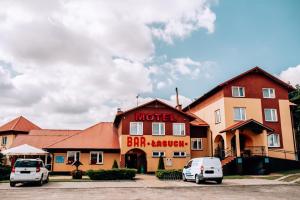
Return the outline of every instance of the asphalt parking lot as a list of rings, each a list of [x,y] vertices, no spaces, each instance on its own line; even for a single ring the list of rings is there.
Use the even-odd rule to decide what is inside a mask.
[[[112,199],[112,200],[140,199],[155,200],[163,198],[180,199],[228,199],[232,200],[237,199],[241,199],[245,200],[252,199],[258,200],[277,199],[281,199],[298,200],[300,193],[300,185],[268,185],[260,186],[256,185],[244,186],[239,186],[235,185],[233,186],[191,187],[179,187],[159,188],[87,188],[83,189],[77,188],[65,188],[61,189],[55,188],[22,187],[18,189],[6,190],[1,189],[0,192],[2,200],[29,199],[34,200],[41,199],[45,200],[50,199],[60,200],[77,199]]]

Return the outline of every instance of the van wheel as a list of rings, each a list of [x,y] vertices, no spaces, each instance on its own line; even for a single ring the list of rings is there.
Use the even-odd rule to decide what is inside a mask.
[[[43,184],[43,176],[41,176],[41,178],[38,183],[38,186],[42,186]]]
[[[218,179],[216,180],[217,184],[221,184],[222,183],[222,179]]]
[[[195,177],[195,181],[198,185],[199,184],[204,182],[201,180],[199,175],[196,175]]]
[[[182,180],[186,182],[187,181],[186,177],[184,173],[182,173]]]
[[[12,182],[10,182],[10,187],[15,187],[16,183]]]

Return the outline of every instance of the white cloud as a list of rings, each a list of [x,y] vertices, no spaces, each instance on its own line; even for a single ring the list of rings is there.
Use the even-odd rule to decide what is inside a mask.
[[[294,67],[289,67],[289,68],[281,72],[279,76],[281,79],[287,82],[288,82],[294,86],[298,84],[300,85],[300,65],[298,65]]]
[[[112,120],[117,107],[124,105],[131,105],[135,100],[135,96],[140,93],[152,93],[154,88],[164,88],[171,84],[174,78],[167,76],[161,83],[151,76],[161,73],[161,68],[146,67],[147,62],[151,62],[155,54],[154,36],[172,44],[175,38],[184,39],[192,32],[201,28],[206,30],[210,33],[214,31],[215,14],[210,10],[210,0],[191,0],[141,1],[137,0],[123,1],[100,1],[92,0],[82,1],[76,0],[72,1],[58,0],[41,1],[37,0],[20,1],[1,0],[0,5],[0,63],[6,63],[0,65],[0,124],[21,114],[28,117],[43,127],[83,128],[102,120]],[[173,60],[171,64],[174,75],[193,75],[201,73],[198,63],[188,60]]]

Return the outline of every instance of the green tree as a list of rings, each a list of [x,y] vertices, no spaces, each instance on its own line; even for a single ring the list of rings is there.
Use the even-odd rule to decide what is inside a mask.
[[[295,106],[294,106],[292,111],[294,126],[295,130],[295,134],[297,147],[297,151],[300,151],[300,85],[296,85],[296,90],[292,91],[289,95],[289,97],[290,101],[297,105]],[[299,156],[299,152],[298,153],[298,157]]]
[[[3,154],[0,152],[0,166],[2,166],[4,161],[4,157],[5,158]]]
[[[158,170],[164,170],[165,169],[164,160],[162,156],[159,157]]]
[[[119,168],[118,165],[117,161],[115,159],[113,163],[112,169],[118,169]]]

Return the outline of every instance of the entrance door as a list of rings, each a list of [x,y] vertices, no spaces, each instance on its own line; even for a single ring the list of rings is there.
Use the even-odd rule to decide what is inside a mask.
[[[140,149],[133,149],[129,151],[125,154],[125,164],[126,168],[133,168],[138,170],[138,173],[146,173],[147,171],[147,166],[146,153]]]

